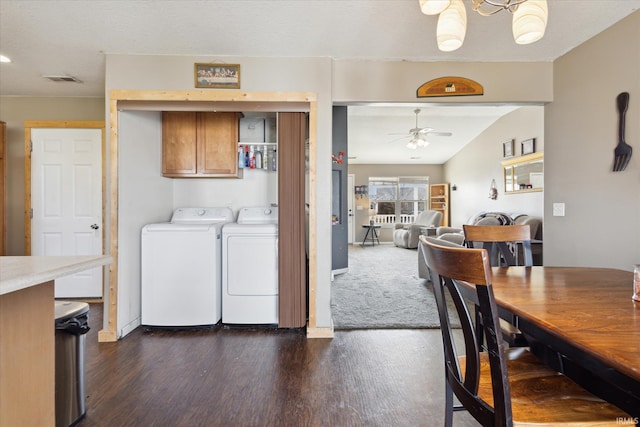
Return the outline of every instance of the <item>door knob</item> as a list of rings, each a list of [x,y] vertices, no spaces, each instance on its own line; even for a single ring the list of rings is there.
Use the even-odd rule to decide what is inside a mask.
[[[90,227],[95,230],[99,229],[99,226],[96,224],[92,224]]]

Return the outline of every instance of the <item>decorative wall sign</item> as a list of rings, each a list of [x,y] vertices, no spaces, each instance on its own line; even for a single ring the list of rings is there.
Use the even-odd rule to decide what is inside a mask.
[[[240,89],[240,64],[226,64],[204,63],[195,63],[194,72],[195,88],[221,88]]]
[[[417,90],[417,98],[428,97],[464,96],[477,95],[483,95],[483,89],[482,85],[470,79],[459,77],[455,77],[451,76],[434,79],[421,85]]]

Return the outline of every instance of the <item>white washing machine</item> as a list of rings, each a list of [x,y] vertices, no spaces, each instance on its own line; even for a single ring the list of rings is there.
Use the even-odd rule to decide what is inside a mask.
[[[221,231],[223,225],[233,221],[234,217],[231,208],[178,208],[174,212],[170,223],[148,224],[142,228],[141,239],[141,323],[148,326],[171,327],[186,327],[218,324],[221,318]]]
[[[222,232],[222,257],[223,261],[222,274],[222,324],[278,324],[278,207],[242,208],[238,214],[237,222],[225,225]]]

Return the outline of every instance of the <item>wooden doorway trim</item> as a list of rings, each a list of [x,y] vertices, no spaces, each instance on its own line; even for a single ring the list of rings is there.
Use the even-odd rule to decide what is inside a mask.
[[[117,325],[118,303],[118,108],[144,109],[152,104],[173,103],[187,103],[191,102],[210,103],[243,111],[301,111],[300,107],[309,112],[309,278],[309,317],[307,325],[307,336],[315,336],[314,332],[317,328],[316,305],[317,264],[316,211],[317,202],[316,181],[317,160],[316,155],[317,103],[317,94],[309,92],[231,92],[223,90],[189,91],[112,90],[109,95],[110,132],[109,145],[109,228],[110,254],[113,260],[109,268],[109,279],[107,321],[105,328],[99,332],[99,342],[114,341],[118,339]]]
[[[103,247],[102,252],[105,253],[104,227],[106,203],[105,199],[106,179],[106,146],[105,121],[24,121],[24,128],[25,137],[24,144],[25,161],[24,180],[24,201],[25,205],[24,218],[25,255],[31,255],[31,208],[32,204],[31,193],[31,153],[32,149],[31,140],[31,133],[33,128],[53,128],[84,129],[101,129],[102,173],[102,213]]]
[[[7,154],[6,131],[6,123],[0,120],[0,256],[5,256],[7,244],[6,238],[7,234],[6,211],[7,213],[6,205],[7,201],[6,194],[6,158]]]

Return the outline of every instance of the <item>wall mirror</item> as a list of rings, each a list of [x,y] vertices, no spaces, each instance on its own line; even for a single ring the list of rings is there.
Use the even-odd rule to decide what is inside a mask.
[[[540,152],[512,158],[502,161],[504,180],[504,188],[505,194],[543,191],[544,183],[544,153]]]

